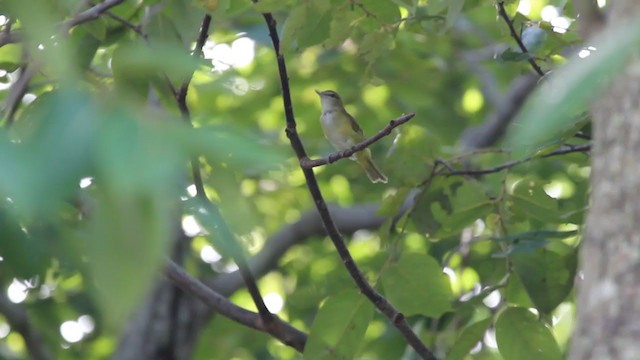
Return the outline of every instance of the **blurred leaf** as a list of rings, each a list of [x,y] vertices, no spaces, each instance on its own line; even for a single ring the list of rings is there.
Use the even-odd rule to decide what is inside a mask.
[[[469,353],[484,337],[486,331],[492,322],[491,317],[483,320],[478,321],[471,325],[467,326],[456,340],[453,346],[444,360],[463,360]]]
[[[438,317],[451,309],[452,294],[448,277],[443,273],[440,265],[431,257],[425,254],[411,253],[401,256],[397,263],[393,263],[382,273],[381,278],[385,293],[390,302],[407,316],[420,314],[431,317]]]
[[[283,26],[280,44],[280,51],[283,52],[289,49],[294,42],[296,41],[309,21],[312,25],[317,18],[312,14],[309,13],[308,5],[304,4],[298,4],[289,14]]]
[[[183,165],[187,159],[179,150],[178,143],[170,140],[169,135],[151,124],[142,123],[120,109],[102,113],[105,118],[98,143],[96,180],[97,184],[95,211],[90,220],[88,249],[91,274],[96,284],[95,296],[111,326],[121,327],[135,306],[148,291],[159,268],[170,240],[176,232],[175,222],[171,220],[175,212],[174,203]]]
[[[562,354],[550,330],[530,312],[526,308],[509,307],[500,314],[496,322],[496,338],[500,354],[506,360],[536,360],[543,359],[548,360],[563,359]]]
[[[20,67],[22,54],[22,45],[18,44],[6,44],[0,48],[0,69],[4,70],[8,72],[12,72],[16,70]]]
[[[448,2],[448,6],[446,18],[446,27],[451,28],[455,23],[460,15],[462,10],[464,6],[465,0],[452,0]]]
[[[373,304],[357,290],[348,290],[327,298],[315,317],[304,352],[304,359],[353,359],[362,342],[366,330],[374,312]]]
[[[508,139],[510,146],[522,149],[537,145],[553,137],[564,128],[571,127],[579,118],[580,113],[588,110],[589,103],[609,84],[611,79],[623,69],[626,61],[640,42],[640,22],[635,21],[631,23],[619,24],[599,34],[591,43],[597,50],[592,52],[587,58],[581,59],[576,56],[566,65],[550,74],[545,78],[525,104],[518,115]]]
[[[261,0],[256,3],[251,4],[255,10],[261,13],[269,13],[276,12],[289,9],[291,6],[291,1],[277,0]]]
[[[17,210],[24,214],[45,213],[56,209],[62,201],[67,200],[79,188],[78,184],[82,175],[88,171],[93,151],[97,128],[89,119],[95,117],[96,109],[86,94],[79,91],[67,90],[58,90],[40,96],[30,107],[29,129],[18,144],[0,140],[0,167],[6,171],[4,176],[0,177],[0,191],[14,201]]]
[[[549,314],[565,299],[573,287],[574,279],[577,266],[577,255],[574,251],[566,255],[561,255],[545,248],[540,248],[530,253],[519,253],[512,256],[511,259],[515,271],[520,278],[524,287],[538,310],[544,314]]]
[[[513,202],[512,211],[526,214],[525,217],[529,216],[544,222],[559,223],[564,222],[559,213],[557,200],[550,197],[544,190],[541,183],[537,181],[524,179],[516,184],[512,194],[510,198]]]
[[[4,271],[10,276],[28,280],[38,275],[42,276],[47,268],[50,264],[50,253],[45,239],[32,233],[28,233],[26,228],[22,229],[20,224],[6,209],[0,208],[0,255],[2,258],[0,265]]]

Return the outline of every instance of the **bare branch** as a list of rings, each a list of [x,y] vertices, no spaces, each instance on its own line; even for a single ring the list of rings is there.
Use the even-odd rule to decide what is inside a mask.
[[[536,73],[541,77],[545,75],[544,71],[541,69],[534,59],[529,53],[526,47],[522,41],[519,34],[515,29],[512,21],[509,17],[504,7],[504,1],[499,1],[497,5],[499,14],[504,20],[507,24],[509,28],[511,35],[517,43],[522,53],[528,55],[528,61]]]
[[[385,298],[368,283],[357,266],[347,247],[343,238],[339,232],[328,209],[312,169],[301,167],[309,190],[327,232],[348,272],[360,290],[374,305],[380,311],[387,317],[421,358],[426,359],[436,359],[433,354],[413,331],[403,315]],[[270,13],[263,13],[264,18],[271,38],[279,72],[286,123],[286,133],[299,161],[307,157],[306,151],[296,129],[296,124],[291,97],[285,60],[280,48],[280,42],[277,30],[276,21]],[[258,0],[253,0],[254,4]]]
[[[179,266],[172,261],[168,261],[165,268],[165,276],[173,283],[184,291],[196,297],[212,308],[218,313],[245,326],[270,334],[285,344],[295,349],[300,352],[302,352],[307,339],[307,335],[280,319],[276,315],[272,315],[272,321],[267,324],[263,323],[261,315],[242,308],[232,303],[227,299],[187,273]]]
[[[198,158],[196,156],[191,161],[192,174],[197,196],[201,200],[209,215],[214,218],[219,226],[217,229],[222,237],[221,243],[225,243],[226,251],[231,256],[238,267],[241,275],[253,300],[265,326],[269,328],[277,326],[276,317],[267,308],[261,295],[255,279],[249,267],[242,248],[224,220],[217,207],[209,200],[205,190]],[[186,102],[187,91],[193,74],[191,74],[176,93],[176,102],[183,118],[188,124],[192,126],[189,108]],[[208,37],[211,20],[211,16],[207,14],[204,17],[193,54],[194,58],[202,56],[202,49]]]
[[[435,163],[434,167],[440,165],[447,169],[449,172],[439,172],[435,174],[449,177],[450,176],[476,176],[496,173],[508,169],[529,161],[542,158],[547,158],[571,153],[582,152],[589,152],[591,149],[591,144],[584,144],[580,145],[576,145],[566,146],[543,155],[539,156],[530,156],[523,159],[510,161],[494,167],[485,169],[478,169],[458,170],[442,159],[437,159]]]
[[[342,159],[350,157],[353,154],[366,148],[384,137],[389,135],[393,129],[405,123],[414,117],[416,113],[411,113],[402,116],[390,121],[388,125],[373,136],[361,142],[346,150],[334,152],[325,157],[318,159],[310,159],[306,157],[301,159],[299,161],[302,168],[308,169],[332,163]]]

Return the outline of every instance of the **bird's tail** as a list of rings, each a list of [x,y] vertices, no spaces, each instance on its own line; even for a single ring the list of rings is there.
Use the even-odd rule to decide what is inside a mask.
[[[356,160],[363,168],[369,179],[374,183],[380,182],[383,183],[387,183],[388,180],[385,174],[376,166],[371,157],[370,152],[363,151],[357,154]]]

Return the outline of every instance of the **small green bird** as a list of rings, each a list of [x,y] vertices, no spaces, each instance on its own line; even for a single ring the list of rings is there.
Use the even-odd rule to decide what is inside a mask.
[[[350,148],[366,139],[362,130],[355,120],[346,110],[339,95],[334,91],[330,90],[320,91],[316,90],[316,93],[320,96],[322,109],[321,122],[325,136],[329,141],[339,152]],[[351,159],[357,162],[362,166],[370,180],[375,183],[378,182],[387,183],[387,178],[375,164],[372,159],[370,150],[367,148],[352,155]]]

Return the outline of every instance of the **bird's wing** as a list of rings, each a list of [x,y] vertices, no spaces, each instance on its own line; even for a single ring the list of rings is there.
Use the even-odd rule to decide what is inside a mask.
[[[351,115],[347,113],[348,118],[351,126],[354,131],[361,135],[364,135],[362,130],[356,121]]]

